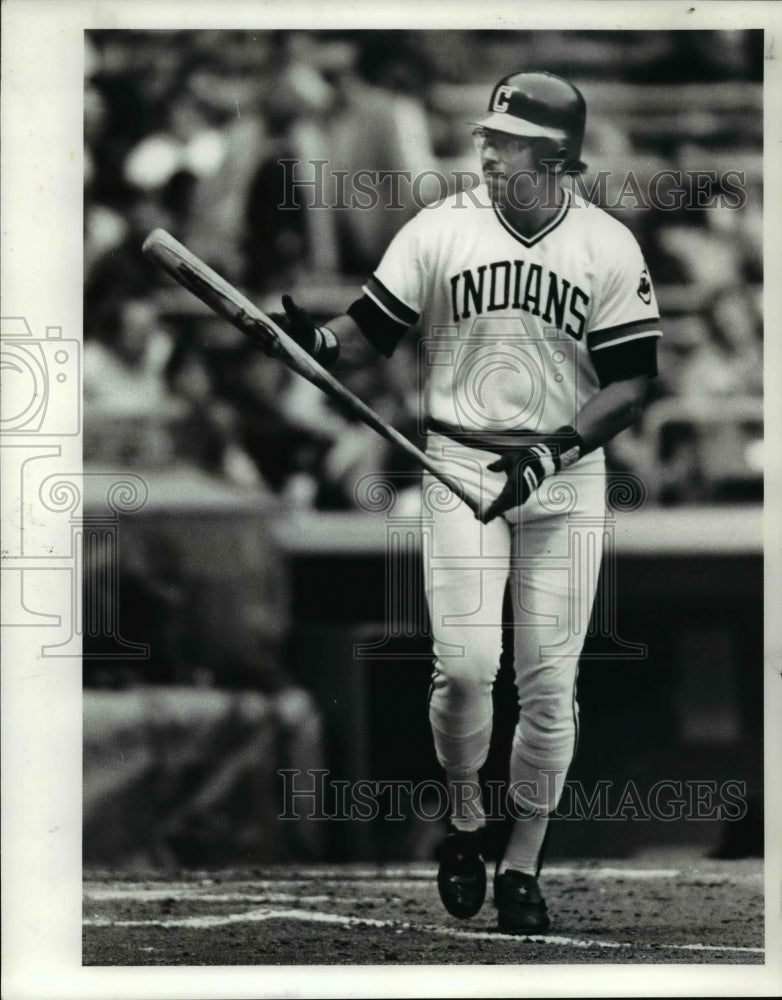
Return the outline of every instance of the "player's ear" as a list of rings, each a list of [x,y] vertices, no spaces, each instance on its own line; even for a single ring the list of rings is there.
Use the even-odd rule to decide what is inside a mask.
[[[550,140],[543,140],[541,144],[539,159],[539,166],[541,170],[554,174],[562,173],[565,168],[568,157],[568,152],[566,148]]]
[[[559,146],[553,154],[554,168],[557,172],[562,172],[565,168],[568,158],[568,150],[563,146]]]

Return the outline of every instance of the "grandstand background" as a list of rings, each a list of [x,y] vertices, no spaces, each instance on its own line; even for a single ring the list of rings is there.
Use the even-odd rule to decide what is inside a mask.
[[[429,665],[425,625],[414,605],[415,551],[393,563],[387,553],[414,506],[414,469],[376,435],[344,418],[316,391],[250,347],[145,261],[139,249],[150,228],[164,227],[270,310],[285,291],[322,319],[345,308],[415,205],[403,196],[398,208],[360,211],[312,209],[279,160],[325,161],[326,175],[359,169],[455,172],[475,169],[466,118],[484,105],[493,82],[516,69],[549,69],[577,82],[587,99],[586,186],[609,170],[604,204],[634,230],[644,250],[664,317],[659,376],[645,416],[607,449],[611,470],[640,477],[648,494],[641,509],[615,516],[616,569],[604,599],[616,601],[616,631],[590,636],[580,678],[583,742],[573,775],[587,786],[597,780],[743,781],[749,810],[743,822],[561,823],[552,839],[555,856],[630,855],[643,841],[688,842],[724,856],[759,853],[762,804],[762,33],[757,31],[620,32],[506,31],[295,32],[123,30],[85,33],[84,366],[84,459],[93,493],[85,509],[85,861],[95,864],[212,864],[296,859],[428,859],[442,829],[436,824],[280,823],[280,769],[328,769],[334,779],[424,780],[438,775],[425,724]],[[393,358],[341,373],[352,389],[415,440],[418,430],[415,336]],[[680,172],[688,196],[700,171],[704,208],[640,206],[637,197],[661,171]],[[143,508],[117,516],[106,531],[106,490],[122,475],[142,477],[149,494]],[[359,509],[354,488],[363,476],[381,473],[398,485],[399,505],[374,515]],[[498,683],[498,713],[507,724],[508,663]],[[638,187],[621,188],[630,171]]]

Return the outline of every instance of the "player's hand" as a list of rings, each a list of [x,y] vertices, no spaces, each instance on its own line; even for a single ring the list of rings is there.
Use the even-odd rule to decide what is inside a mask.
[[[330,367],[336,360],[339,353],[339,346],[336,336],[326,327],[318,327],[304,308],[295,304],[288,294],[282,296],[282,303],[286,313],[271,313],[270,317],[279,326],[300,346],[325,367]]]
[[[522,506],[538,488],[545,478],[574,463],[581,455],[583,446],[580,437],[574,429],[568,426],[559,429],[555,435],[507,452],[488,466],[489,471],[506,472],[508,479],[499,495],[481,516],[482,523],[488,523],[497,516],[512,508]]]

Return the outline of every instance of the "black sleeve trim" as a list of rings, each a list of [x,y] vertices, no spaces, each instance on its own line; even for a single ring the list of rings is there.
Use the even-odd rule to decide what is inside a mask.
[[[657,337],[651,336],[629,341],[593,352],[591,358],[602,389],[610,383],[643,375],[654,377],[658,374],[657,363]]]
[[[405,325],[410,326],[417,322],[419,315],[395,295],[373,274],[368,280],[363,290],[371,297],[376,297],[379,304],[387,310],[392,316]]]
[[[598,330],[591,330],[587,335],[587,343],[590,351],[594,351],[607,348],[614,345],[637,339],[649,334],[660,335],[659,322],[659,316],[652,319],[645,319]]]
[[[408,327],[392,319],[375,303],[368,296],[364,295],[352,303],[346,312],[358,326],[364,336],[374,348],[386,357],[391,357],[398,344],[406,332]]]

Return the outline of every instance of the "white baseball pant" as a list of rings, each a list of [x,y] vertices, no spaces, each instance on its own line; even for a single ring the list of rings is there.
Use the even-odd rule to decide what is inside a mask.
[[[435,658],[429,712],[437,758],[451,780],[477,772],[487,758],[492,728],[492,686],[500,665],[503,597],[509,578],[513,605],[514,663],[520,713],[513,740],[509,774],[512,797],[520,809],[550,813],[557,805],[576,744],[578,713],[575,690],[579,658],[585,641],[600,568],[605,518],[605,463],[601,450],[545,481],[527,503],[483,526],[461,502],[442,503],[443,487],[427,473],[423,482],[424,509],[431,512],[429,540],[424,542],[425,587],[431,622]],[[505,474],[485,471],[497,454],[462,445],[433,432],[428,436],[427,453],[446,463],[449,472],[461,476],[473,487],[496,497],[506,480]]]

